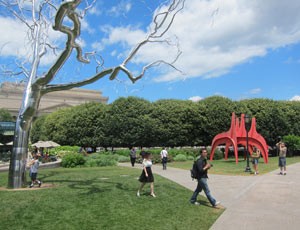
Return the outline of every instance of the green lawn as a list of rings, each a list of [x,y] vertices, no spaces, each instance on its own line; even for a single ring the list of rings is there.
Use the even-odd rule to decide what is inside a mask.
[[[247,176],[252,174],[246,173],[244,172],[246,167],[246,161],[243,159],[239,159],[239,160],[238,164],[235,163],[235,159],[231,158],[226,161],[227,160],[215,160],[210,162],[213,164],[213,168],[208,172],[212,174],[234,175],[243,175]],[[269,160],[268,164],[265,164],[262,158],[259,160],[258,169],[261,175],[272,171],[278,169],[278,157],[270,157]],[[168,166],[177,168],[186,169],[191,169],[193,162],[191,161],[187,161],[185,162],[173,162],[168,164]],[[300,162],[300,157],[293,157],[291,158],[287,158],[287,165]],[[250,159],[250,166],[253,171],[253,169],[252,164]]]
[[[83,168],[69,169],[61,168],[40,170],[39,176],[44,184],[55,184],[54,188],[19,191],[0,191],[0,229],[45,229],[49,230],[70,229],[131,229],[196,229],[209,229],[224,210],[212,208],[204,197],[199,196],[200,202],[205,205],[197,206],[189,205],[189,199],[192,194],[191,191],[159,176],[155,175],[155,190],[157,198],[149,197],[149,186],[145,186],[145,192],[138,198],[136,192],[139,185],[137,179],[141,170],[119,167],[103,167],[101,168]],[[7,173],[0,173],[0,187],[5,187],[7,183]]]

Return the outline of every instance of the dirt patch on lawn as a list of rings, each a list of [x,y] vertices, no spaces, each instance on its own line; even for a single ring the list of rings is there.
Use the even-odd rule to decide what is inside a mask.
[[[33,186],[35,187],[29,188],[29,187],[14,189],[9,189],[6,187],[0,187],[0,191],[21,191],[36,190],[45,189],[57,187],[57,185],[51,184],[43,183],[41,187],[38,187],[38,185]]]

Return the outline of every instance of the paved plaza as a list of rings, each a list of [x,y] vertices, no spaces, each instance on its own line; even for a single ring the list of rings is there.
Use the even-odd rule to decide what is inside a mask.
[[[210,174],[208,183],[212,194],[226,209],[222,215],[217,220],[211,228],[213,230],[255,230],[267,230],[282,229],[295,230],[300,228],[300,163],[287,166],[287,176],[278,175],[279,170],[274,171],[267,174],[254,176],[234,176],[214,175]],[[193,191],[196,186],[196,182],[191,180],[190,173],[188,170],[177,169],[168,167],[168,170],[162,170],[162,165],[153,165],[153,172],[177,183]],[[121,163],[118,165],[132,167],[128,163]],[[137,164],[135,168],[142,167]]]

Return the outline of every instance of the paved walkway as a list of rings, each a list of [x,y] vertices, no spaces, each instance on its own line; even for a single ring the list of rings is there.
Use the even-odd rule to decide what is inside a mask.
[[[288,174],[285,176],[278,175],[278,170],[264,175],[252,176],[235,176],[209,175],[209,186],[212,194],[226,209],[222,215],[217,220],[211,228],[213,230],[253,230],[272,230],[276,229],[293,230],[300,229],[300,162],[287,167]],[[161,165],[153,165],[153,172],[177,183],[193,191],[196,186],[196,182],[191,180],[189,171],[180,169],[170,168],[163,170]],[[124,166],[131,167],[128,163],[120,163],[119,166]],[[138,165],[134,168],[141,167],[141,165]]]

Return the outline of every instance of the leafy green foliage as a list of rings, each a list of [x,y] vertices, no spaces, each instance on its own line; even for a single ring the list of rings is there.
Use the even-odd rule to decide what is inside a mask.
[[[61,162],[61,166],[67,168],[73,168],[75,167],[84,165],[86,161],[83,155],[82,155],[78,153],[69,153],[65,155],[64,155]]]
[[[95,154],[93,155],[88,157],[87,162],[86,160],[85,166],[91,167],[95,167],[112,166],[116,166],[118,161],[119,156],[118,155],[104,154]]]
[[[174,161],[186,161],[187,160],[187,156],[183,154],[178,154],[178,156],[177,154],[175,158],[174,156]]]
[[[0,121],[14,121],[13,117],[11,115],[8,110],[1,108],[0,109]]]
[[[32,131],[32,139],[37,140],[41,140],[46,139],[55,141],[63,145],[74,145],[94,148],[100,146],[105,147],[128,147],[133,146],[142,147],[165,146],[171,147],[184,146],[206,146],[210,145],[213,137],[219,133],[227,131],[230,127],[231,115],[234,111],[238,116],[242,113],[248,114],[256,118],[257,124],[257,130],[266,140],[269,145],[274,145],[279,136],[293,135],[300,136],[300,102],[296,102],[276,101],[268,99],[251,99],[238,101],[234,102],[227,98],[217,96],[213,96],[200,101],[196,103],[190,101],[176,100],[161,100],[151,103],[146,100],[134,97],[120,98],[109,105],[94,103],[89,103],[82,105],[57,111],[44,118],[38,119],[34,125]],[[169,149],[169,155],[175,156],[181,153],[177,152],[176,148]],[[187,153],[182,153],[195,157],[200,153],[192,149],[193,154]],[[124,150],[120,155],[129,156],[129,150]],[[159,154],[160,150],[154,150],[153,155]]]

